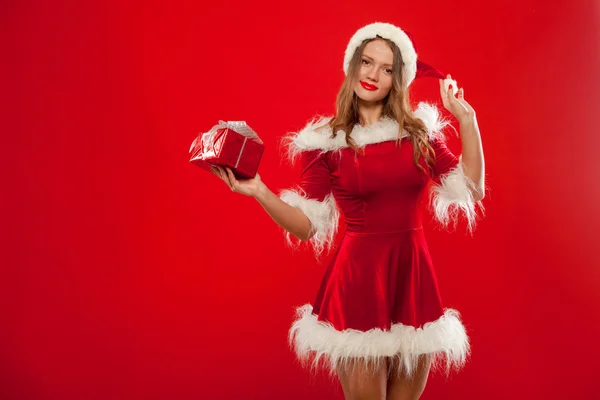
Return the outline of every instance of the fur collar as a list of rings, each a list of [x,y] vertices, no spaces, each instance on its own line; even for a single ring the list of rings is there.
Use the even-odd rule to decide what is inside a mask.
[[[340,129],[334,138],[331,138],[332,129],[326,125],[333,117],[329,116],[325,117],[321,116],[311,120],[302,130],[288,134],[286,138],[289,156],[293,159],[302,151],[319,149],[323,151],[333,151],[348,147],[345,138],[345,133]],[[400,135],[397,121],[385,116],[375,123],[365,127],[356,124],[350,134],[360,148],[369,144],[395,140],[409,135],[404,129]],[[436,106],[422,101],[413,112],[415,116],[423,121],[428,130],[430,139],[438,138],[445,140],[442,130],[449,122],[442,119]]]

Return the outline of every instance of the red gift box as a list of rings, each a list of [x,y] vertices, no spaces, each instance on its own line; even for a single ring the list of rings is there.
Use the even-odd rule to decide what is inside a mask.
[[[221,121],[208,132],[199,134],[190,147],[191,163],[209,171],[212,165],[218,165],[224,167],[230,167],[237,179],[247,179],[255,177],[264,149],[263,143],[255,132],[242,121],[233,121],[227,122]]]

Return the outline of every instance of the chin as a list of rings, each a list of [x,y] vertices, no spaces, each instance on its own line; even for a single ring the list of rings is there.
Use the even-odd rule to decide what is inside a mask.
[[[358,92],[356,92],[357,97],[361,100],[367,102],[381,102],[385,97],[386,96],[382,97],[380,95],[376,94],[368,94],[366,95],[362,93]]]
[[[361,100],[369,102],[379,102],[384,100],[386,96],[381,96],[380,90],[377,91],[373,93],[361,87],[356,89],[355,88],[355,93]]]

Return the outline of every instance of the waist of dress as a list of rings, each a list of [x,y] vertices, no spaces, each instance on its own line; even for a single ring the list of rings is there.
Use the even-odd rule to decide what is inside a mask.
[[[388,235],[403,234],[407,232],[414,231],[422,230],[424,228],[422,227],[409,228],[397,230],[381,231],[356,231],[346,230],[345,233],[346,235],[356,237],[372,236],[379,235]]]

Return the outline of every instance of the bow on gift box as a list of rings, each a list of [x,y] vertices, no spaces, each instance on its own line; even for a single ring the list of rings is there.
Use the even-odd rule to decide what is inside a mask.
[[[215,148],[219,138],[223,132],[222,129],[230,129],[238,133],[248,139],[250,139],[262,145],[263,143],[255,131],[248,126],[245,121],[226,121],[220,120],[218,124],[214,126],[207,132],[201,135],[201,147],[202,151],[193,157],[196,159],[205,159],[217,156],[216,155]],[[191,153],[198,146],[198,136],[192,143],[189,152]]]

